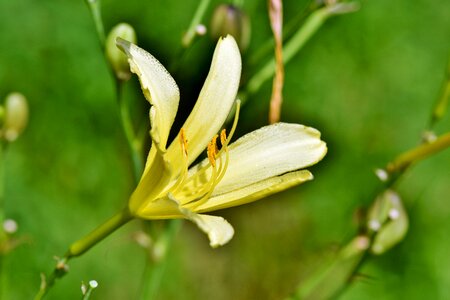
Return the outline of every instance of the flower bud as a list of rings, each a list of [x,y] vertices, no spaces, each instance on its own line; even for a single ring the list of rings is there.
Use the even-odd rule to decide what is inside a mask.
[[[389,190],[384,193],[385,197],[389,202],[389,207],[387,216],[388,218],[384,225],[380,229],[377,233],[374,239],[371,249],[372,253],[379,255],[382,254],[397,244],[403,239],[407,232],[409,224],[408,216],[402,204],[399,196],[394,192]]]
[[[111,65],[116,76],[119,80],[124,81],[128,80],[131,75],[130,68],[128,62],[127,56],[121,51],[117,48],[116,43],[116,38],[119,37],[128,41],[132,43],[136,43],[136,35],[134,30],[129,24],[125,23],[120,23],[112,28],[107,37],[106,42],[106,49],[105,47],[106,56]]]
[[[348,258],[353,256],[362,254],[364,252],[369,248],[370,244],[370,240],[367,236],[361,235],[356,237],[345,246],[340,252],[340,256],[343,258]]]
[[[374,232],[378,231],[388,218],[389,211],[391,204],[388,196],[390,191],[386,191],[377,197],[368,211],[367,220],[367,226],[369,230]]]
[[[12,93],[7,96],[5,103],[4,109],[3,124],[1,133],[1,137],[7,141],[11,142],[17,139],[19,135],[23,132],[28,122],[28,113],[29,115],[27,100],[22,94],[18,93]]]
[[[230,4],[222,4],[217,6],[215,10],[211,19],[210,28],[210,34],[213,39],[216,40],[222,36],[226,36],[228,34],[232,35],[235,39],[242,53],[248,48],[250,40],[251,28],[250,21],[248,17],[242,10],[235,6]]]

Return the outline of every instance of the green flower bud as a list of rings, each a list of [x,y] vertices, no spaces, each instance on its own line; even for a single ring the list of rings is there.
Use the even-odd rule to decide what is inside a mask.
[[[370,231],[377,232],[386,221],[388,218],[389,210],[391,206],[389,195],[390,191],[386,191],[378,196],[375,200],[372,205],[369,209],[367,217],[367,227]]]
[[[2,138],[9,142],[16,140],[25,128],[28,122],[28,116],[29,114],[27,100],[22,94],[18,93],[12,93],[7,96],[5,103],[4,110],[3,124],[1,134]]]
[[[367,236],[361,235],[356,237],[345,246],[340,252],[340,257],[344,259],[345,258],[349,258],[353,256],[359,255],[363,253],[369,248],[370,244],[370,240]]]
[[[388,219],[385,223],[377,233],[372,244],[371,252],[377,255],[382,254],[397,244],[403,239],[406,234],[408,230],[409,222],[407,214],[402,204],[399,195],[392,191],[387,191],[384,193],[386,200],[387,198],[389,202]]]
[[[210,28],[210,33],[211,37],[215,40],[219,39],[221,36],[225,36],[229,34],[234,37],[241,51],[241,52],[245,52],[248,47],[250,41],[251,29],[250,21],[248,17],[242,10],[235,6],[230,4],[220,4],[215,10],[211,19]]]
[[[129,24],[125,23],[121,23],[112,28],[106,39],[106,49],[105,47],[106,56],[111,65],[116,76],[119,80],[124,81],[128,80],[131,75],[130,68],[128,62],[127,56],[121,51],[117,48],[116,43],[116,38],[119,37],[133,43],[136,43],[136,35],[134,30]]]

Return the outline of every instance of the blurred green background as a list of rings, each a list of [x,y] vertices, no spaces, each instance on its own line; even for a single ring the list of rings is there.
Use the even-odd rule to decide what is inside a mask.
[[[211,249],[205,236],[190,223],[185,223],[175,240],[158,299],[281,299],[293,292],[298,283],[307,278],[327,256],[356,233],[355,210],[370,203],[378,183],[373,170],[384,165],[398,154],[416,145],[427,122],[443,81],[450,47],[450,2],[419,0],[361,1],[361,11],[330,19],[287,66],[282,120],[317,127],[330,148],[327,157],[313,169],[314,181],[252,204],[219,212],[235,227],[236,234],[230,243],[219,249]],[[6,215],[19,223],[18,235],[26,241],[5,258],[7,299],[30,299],[38,291],[41,272],[49,272],[54,265],[53,256],[63,255],[69,245],[124,206],[134,186],[128,149],[121,125],[113,81],[103,58],[90,14],[84,1],[64,1],[0,0],[0,99],[13,90],[22,92],[29,99],[31,118],[27,130],[8,150],[6,161]],[[450,299],[450,204],[450,151],[446,151],[416,165],[402,180],[399,191],[410,215],[410,231],[403,242],[384,255],[369,259],[360,272],[366,276],[353,282],[341,299]],[[134,220],[83,256],[70,262],[70,273],[53,288],[47,299],[80,299],[80,281],[97,280],[100,284],[91,299],[138,299],[145,262],[145,253],[130,237],[141,226]],[[195,0],[175,1],[103,0],[101,6],[106,30],[121,21],[128,22],[137,30],[139,44],[167,66],[178,58],[181,36],[188,26],[198,4]],[[174,75],[181,89],[181,119],[189,112],[208,70],[215,42],[205,37],[194,44]],[[268,82],[243,108],[239,128],[240,135],[266,124],[272,83]],[[252,44],[243,58],[244,64],[271,35],[265,1],[246,0],[243,5],[252,22]],[[148,111],[135,78],[126,86],[126,95],[140,110],[136,113],[144,118]],[[285,0],[285,21],[295,17],[305,6],[307,1]],[[446,117],[435,129],[439,134],[449,130],[450,118]],[[213,7],[221,2],[213,0],[204,21],[208,20]]]

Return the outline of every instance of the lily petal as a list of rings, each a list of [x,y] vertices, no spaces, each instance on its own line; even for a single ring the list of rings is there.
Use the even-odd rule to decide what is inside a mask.
[[[223,178],[218,184],[212,194],[213,197],[239,189],[272,177],[277,176],[313,165],[322,159],[325,155],[327,150],[325,142],[320,140],[320,132],[315,129],[297,124],[278,123],[263,127],[242,137],[229,146],[229,162],[228,167]]]
[[[183,126],[188,143],[188,163],[190,164],[200,155],[214,135],[218,132],[225,121],[230,111],[235,100],[240,80],[241,66],[241,58],[237,44],[231,35],[219,40],[214,53],[210,70],[206,80],[200,93],[197,102],[188,118]],[[181,165],[181,159],[178,138],[176,138],[169,148],[167,154],[167,158],[174,166]]]
[[[134,73],[138,75],[144,95],[152,106],[150,110],[151,136],[157,147],[163,151],[165,151],[170,129],[173,123],[178,108],[179,100],[179,90],[174,80],[168,72],[160,62],[150,54],[141,48],[121,38],[117,38],[116,45],[127,54],[130,65],[130,70]]]
[[[205,215],[199,214],[194,213],[186,209],[182,209],[187,212],[185,213],[186,218],[195,223],[201,230],[207,234],[210,241],[210,246],[214,248],[224,245],[230,241],[234,234],[234,230],[232,226],[223,218],[218,216]]]
[[[216,210],[246,204],[260,199],[287,189],[302,183],[313,179],[313,175],[307,170],[300,170],[300,171],[288,173],[281,176],[276,176],[227,193],[211,197],[210,199],[195,209],[198,212],[204,212]]]
[[[147,207],[144,207],[139,210],[137,216],[146,219],[158,219],[181,218],[186,218],[194,223],[204,232],[208,235],[211,247],[217,247],[225,244],[234,236],[234,229],[223,217],[198,214],[180,205],[180,203],[173,195],[169,194],[166,197],[155,200],[148,203]]]
[[[173,173],[170,164],[164,160],[164,156],[159,154],[153,142],[148,156],[146,169],[141,178],[139,183],[131,196],[129,200],[129,208],[132,213],[139,216],[141,209],[146,207],[149,203],[157,199],[160,194],[168,185],[171,182]]]

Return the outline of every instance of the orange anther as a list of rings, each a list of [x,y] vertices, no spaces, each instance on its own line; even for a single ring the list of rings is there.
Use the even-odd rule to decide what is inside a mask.
[[[220,134],[220,139],[222,147],[226,146],[227,142],[226,129],[223,129]]]
[[[185,134],[184,128],[181,128],[180,131],[180,137],[179,135],[181,147],[184,155],[188,156],[187,149],[188,145],[187,144],[187,140]]]

